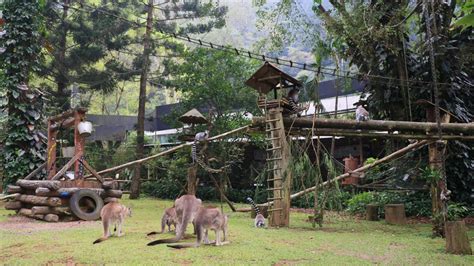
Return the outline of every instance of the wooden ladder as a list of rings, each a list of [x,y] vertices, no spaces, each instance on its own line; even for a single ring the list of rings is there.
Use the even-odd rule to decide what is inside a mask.
[[[266,97],[264,108],[265,114],[266,136],[267,170],[267,198],[268,202],[273,201],[272,205],[268,207],[268,211],[270,219],[270,225],[278,226],[282,223],[283,215],[282,201],[283,199],[283,173],[281,168],[282,154],[282,141],[281,131],[282,133],[281,124],[281,113],[277,112],[268,112]]]

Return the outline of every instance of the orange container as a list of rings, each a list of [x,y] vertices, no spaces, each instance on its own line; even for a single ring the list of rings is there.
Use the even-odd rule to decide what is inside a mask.
[[[359,162],[358,158],[352,157],[352,155],[351,155],[348,157],[343,159],[345,167],[344,168],[344,172],[347,173],[358,168]],[[344,179],[343,178],[342,184],[345,185],[355,185],[359,183],[359,177],[355,175],[350,175],[350,176]]]

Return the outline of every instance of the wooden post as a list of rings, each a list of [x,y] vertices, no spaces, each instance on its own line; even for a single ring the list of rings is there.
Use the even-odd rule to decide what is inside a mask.
[[[287,169],[290,155],[289,146],[287,142],[283,121],[282,110],[281,108],[273,108],[268,111],[269,120],[275,120],[275,123],[269,123],[270,127],[269,129],[271,133],[272,151],[273,157],[277,159],[270,163],[271,167],[278,170],[272,170],[273,174],[273,205],[270,211],[269,221],[269,225],[274,227],[289,226],[289,213],[291,198],[290,200],[291,186],[291,174],[286,171]]]
[[[53,129],[52,127],[54,122],[50,120],[48,120],[48,133],[47,154],[47,167],[48,179],[51,179],[56,173],[56,149],[57,133],[58,133],[57,129]]]
[[[434,236],[440,236],[444,237],[445,235],[444,229],[445,229],[444,221],[446,220],[446,214],[443,210],[447,207],[443,205],[447,204],[441,200],[441,194],[446,188],[445,178],[442,176],[446,174],[445,173],[444,169],[446,146],[446,141],[439,140],[433,143],[429,144],[428,148],[429,152],[429,165],[431,169],[437,171],[441,176],[440,180],[436,182],[432,182],[431,185],[430,191],[432,202],[433,229],[432,230]],[[426,112],[428,121],[435,121],[435,111],[433,107],[427,108]],[[450,115],[444,114],[441,121],[443,123],[449,123]]]
[[[454,221],[450,222],[446,222],[445,235],[446,233],[446,252],[455,254],[472,255],[472,251],[468,235],[467,234],[467,228],[464,221]]]
[[[80,166],[80,162],[79,161],[83,155],[84,154],[85,138],[79,134],[78,126],[81,121],[83,120],[85,113],[78,110],[75,110],[74,115],[74,135],[75,153],[75,157],[78,156],[75,161],[74,164],[74,175],[75,179],[79,179],[83,177],[83,173],[79,171]]]
[[[384,206],[385,212],[385,221],[390,224],[404,225],[406,222],[405,208],[403,204],[388,204]]]
[[[378,221],[379,219],[378,214],[378,210],[379,206],[375,204],[368,204],[366,208],[366,219],[369,221]]]
[[[197,165],[193,165],[188,168],[187,175],[187,194],[190,195],[196,195],[197,187],[197,179],[196,177],[198,168]]]

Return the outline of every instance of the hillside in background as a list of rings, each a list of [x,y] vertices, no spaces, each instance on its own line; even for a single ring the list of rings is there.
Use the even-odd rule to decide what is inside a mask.
[[[286,44],[284,49],[278,50],[273,50],[265,44],[271,40],[270,32],[274,26],[264,21],[259,21],[258,13],[259,9],[249,0],[221,0],[220,3],[228,7],[228,13],[226,17],[226,26],[220,29],[215,29],[209,33],[200,35],[194,35],[194,37],[214,43],[221,44],[288,59],[299,62],[310,63],[314,62],[314,58],[312,54],[312,44],[307,40],[297,38],[291,43]],[[91,100],[90,113],[101,114],[110,114],[135,115],[138,107],[138,81],[121,83],[120,88],[109,95],[87,95]],[[158,85],[148,86],[147,109],[147,113],[151,115],[155,106],[160,105],[174,103],[179,99],[172,90],[166,89]],[[304,15],[303,19],[313,24],[319,23],[311,8],[313,0],[299,0],[300,4],[299,6],[300,10]],[[299,76],[303,74],[310,75],[312,74],[292,68],[282,67],[283,70],[294,76]],[[275,8],[276,0],[268,0],[266,4],[260,9],[268,9]],[[159,61],[155,57],[155,64],[159,65]],[[184,43],[190,47],[195,47],[195,45]],[[300,31],[306,30],[302,28],[293,30]],[[306,35],[301,31],[301,36]]]

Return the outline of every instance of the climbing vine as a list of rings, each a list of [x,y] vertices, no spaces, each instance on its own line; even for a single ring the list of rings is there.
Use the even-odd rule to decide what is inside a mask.
[[[1,140],[4,145],[4,150],[1,155],[4,172],[4,180],[5,185],[25,176],[34,169],[44,162],[44,147],[39,129],[42,119],[41,110],[43,105],[41,92],[27,85],[32,73],[37,72],[40,61],[41,46],[38,41],[41,36],[40,32],[41,26],[40,8],[44,5],[43,1],[29,0],[22,1],[12,0],[5,0],[0,6],[3,14],[0,41],[0,112],[7,115],[4,139]]]

